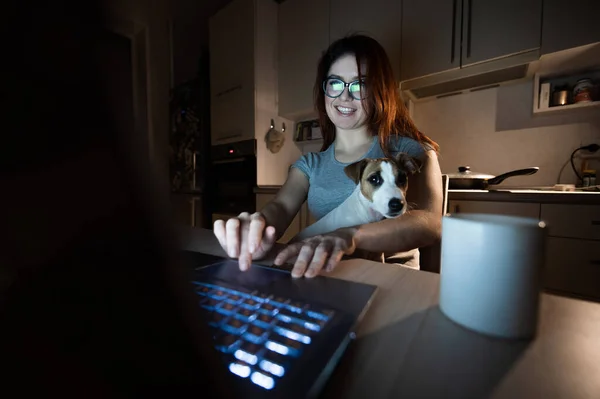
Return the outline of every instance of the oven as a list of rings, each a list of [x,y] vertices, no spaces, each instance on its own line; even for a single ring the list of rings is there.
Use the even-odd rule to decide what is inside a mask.
[[[254,191],[257,179],[256,140],[255,139],[214,146],[211,149],[211,163],[209,179],[210,204],[213,223],[217,219],[226,219],[245,211],[252,213],[256,211],[256,197]]]

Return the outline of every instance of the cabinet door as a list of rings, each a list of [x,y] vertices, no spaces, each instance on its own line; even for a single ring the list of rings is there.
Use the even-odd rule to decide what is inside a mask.
[[[596,0],[544,0],[542,32],[542,46],[541,53],[546,54],[562,50],[596,42],[600,42],[600,25],[597,20],[600,14],[600,1]]]
[[[291,120],[297,121],[309,116],[314,116],[313,93],[318,60],[329,44],[329,1],[317,0],[287,0],[279,5],[278,26],[279,35],[278,48],[278,63],[279,115]]]
[[[399,79],[401,40],[402,33],[401,26],[401,0],[372,0],[368,2],[361,0],[330,0],[330,43],[351,33],[364,33],[376,39],[385,49],[393,68],[395,79]]]
[[[505,0],[501,1],[485,0],[464,0],[462,13],[463,17],[462,66],[539,48],[541,39],[542,0]]]
[[[536,203],[525,203],[503,202],[481,201],[463,201],[449,200],[449,213],[470,213],[493,214],[498,214],[525,217],[539,219],[540,211],[540,204]]]
[[[173,220],[175,224],[179,226],[198,227],[204,227],[204,220],[202,200],[201,196],[196,195],[178,194],[171,194],[171,207]]]
[[[460,32],[461,0],[404,0],[402,12],[402,44],[401,67],[401,79],[406,80],[460,67]]]
[[[209,19],[210,73],[210,84],[211,98],[226,94],[240,86],[248,85],[252,86],[254,71],[253,65],[254,61],[254,5],[253,0],[234,0]]]
[[[254,88],[250,85],[241,85],[231,90],[216,96],[211,99],[211,144],[216,145],[245,140],[254,138]]]
[[[294,218],[288,228],[283,235],[278,241],[280,243],[286,243],[288,242],[299,233],[301,224],[301,212],[299,212]],[[275,198],[275,194],[256,194],[256,210],[259,211],[269,202]]]

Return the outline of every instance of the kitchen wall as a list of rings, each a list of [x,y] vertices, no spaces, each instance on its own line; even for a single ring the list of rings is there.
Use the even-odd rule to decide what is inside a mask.
[[[412,112],[413,118],[419,129],[439,143],[441,147],[440,165],[443,173],[453,173],[462,165],[470,165],[472,170],[495,175],[511,170],[531,166],[539,166],[539,172],[533,176],[511,178],[504,182],[503,186],[543,186],[556,184],[562,168],[561,183],[575,183],[576,178],[568,162],[571,152],[578,147],[595,142],[600,144],[600,113],[583,112],[546,116],[532,116],[533,86],[531,80],[505,86],[413,104]],[[590,162],[590,166],[600,171],[600,152]]]

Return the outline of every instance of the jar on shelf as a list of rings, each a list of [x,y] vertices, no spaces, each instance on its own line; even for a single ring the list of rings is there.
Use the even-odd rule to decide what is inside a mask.
[[[587,169],[583,171],[582,182],[582,186],[585,187],[591,187],[596,185],[596,170]]]
[[[582,79],[578,80],[573,90],[573,103],[589,102],[593,101],[592,100],[592,95],[593,83],[591,79],[585,78],[587,79]]]

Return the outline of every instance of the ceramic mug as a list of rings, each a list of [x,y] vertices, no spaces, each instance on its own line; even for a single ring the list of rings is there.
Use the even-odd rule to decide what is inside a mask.
[[[467,328],[484,334],[506,338],[531,338],[536,334],[537,326],[541,272],[545,259],[546,228],[544,223],[536,219],[499,215],[477,214],[450,214],[443,217],[442,226],[440,309],[450,319]]]

